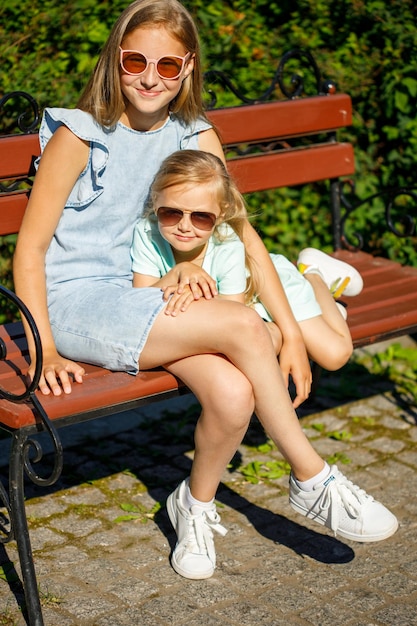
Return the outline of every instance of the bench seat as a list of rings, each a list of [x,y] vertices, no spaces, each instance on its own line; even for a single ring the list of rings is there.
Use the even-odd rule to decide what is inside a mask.
[[[348,323],[355,348],[362,347],[399,336],[417,332],[417,268],[404,267],[395,262],[360,252],[336,251],[334,256],[353,265],[363,276],[364,288],[360,295],[345,299],[348,310]],[[113,372],[88,364],[83,364],[86,371],[83,384],[73,384],[73,392],[68,396],[44,396],[37,391],[37,396],[50,419],[63,421],[61,425],[88,420],[103,414],[107,407],[110,414],[164,399],[187,391],[182,382],[163,369],[141,372],[136,376],[120,372]],[[18,394],[24,391],[24,379],[27,369],[27,356],[26,341],[21,323],[11,323],[0,327],[0,338],[5,342],[8,358],[0,362],[0,384],[3,389]],[[36,426],[38,420],[35,409],[28,403],[17,404],[3,399],[1,403],[1,423],[10,430],[30,426]]]
[[[417,268],[403,266],[393,261],[361,252],[351,252],[344,250],[340,250],[332,254],[337,258],[353,265],[361,274],[364,281],[364,289],[358,296],[346,298],[345,302],[348,308],[348,316],[347,320],[355,348],[361,347],[397,337],[417,333]]]

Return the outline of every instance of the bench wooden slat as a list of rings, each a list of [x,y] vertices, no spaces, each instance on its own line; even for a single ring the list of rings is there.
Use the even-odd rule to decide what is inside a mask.
[[[111,407],[111,413],[117,413],[119,404],[121,410],[127,410],[130,401],[139,407],[141,398],[144,404],[150,402],[153,396],[161,401],[163,394],[168,396],[178,395],[179,391],[184,385],[172,375],[163,370],[141,372],[136,376],[121,372],[111,372],[94,366],[86,365],[86,373],[83,384],[74,384],[71,395],[53,396],[44,396],[37,392],[38,397],[50,419],[69,418],[71,422],[84,421],[93,417],[99,411]],[[37,419],[31,406],[27,404],[16,404],[2,399],[0,410],[1,422],[11,429],[15,429],[36,424]],[[11,375],[6,381],[0,377],[1,386],[11,392],[22,393],[22,385],[16,376]]]
[[[355,321],[355,316],[352,312],[351,332],[354,348],[358,348],[368,346],[380,342],[390,340],[404,336],[415,334],[417,327],[415,317],[411,313],[407,316],[402,315],[398,315],[396,309],[393,309],[391,317],[381,318],[379,314],[377,318],[370,315],[365,318],[363,316],[359,317]],[[390,311],[386,309],[382,309],[380,314],[390,315]],[[410,320],[408,324],[407,320],[408,316]]]
[[[263,156],[261,160],[256,156],[241,157],[228,160],[228,169],[235,180],[241,193],[246,193],[286,186],[291,186],[354,174],[354,155],[352,145],[345,143],[336,143],[314,147],[307,151],[295,149],[291,151],[285,151]]]
[[[19,231],[27,203],[28,197],[28,193],[17,193],[11,196],[0,196],[0,235],[8,235],[17,233]]]
[[[350,97],[344,93],[330,96],[318,96],[309,98],[279,102],[279,106],[275,103],[266,103],[219,109],[207,112],[208,118],[214,123],[220,134],[221,140],[224,145],[249,142],[255,142],[275,138],[287,138],[304,135],[309,135],[325,131],[334,130],[350,125],[352,120],[352,107]]]
[[[34,133],[35,134],[3,136],[0,139],[0,179],[12,179],[30,171],[32,165],[33,159],[40,154],[40,150],[38,134]]]

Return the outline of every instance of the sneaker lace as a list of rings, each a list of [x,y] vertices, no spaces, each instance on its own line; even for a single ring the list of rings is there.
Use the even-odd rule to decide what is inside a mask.
[[[329,288],[332,295],[335,299],[339,298],[341,296],[348,285],[350,281],[350,277],[349,276],[344,278],[340,277],[336,279],[330,284]]]
[[[201,512],[196,515],[191,515],[188,521],[189,525],[189,532],[188,549],[193,552],[200,554],[207,554],[211,561],[215,563],[216,557],[213,538],[213,530],[223,536],[227,533],[227,529],[219,523],[221,519],[215,508]]]
[[[325,486],[317,503],[322,510],[328,511],[330,520],[330,528],[336,534],[339,525],[341,505],[347,512],[350,517],[357,519],[361,516],[364,504],[373,501],[373,497],[369,495],[362,489],[348,480],[334,465],[331,469],[330,477],[325,482]]]

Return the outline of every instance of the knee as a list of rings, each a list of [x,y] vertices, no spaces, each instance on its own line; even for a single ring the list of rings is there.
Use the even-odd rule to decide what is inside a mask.
[[[222,380],[218,388],[218,394],[224,406],[226,411],[232,412],[238,415],[242,415],[244,419],[250,420],[255,408],[255,403],[252,385],[250,383],[246,377],[237,371],[237,375],[226,380]]]
[[[236,314],[233,319],[234,324],[237,330],[237,335],[240,341],[244,338],[247,343],[252,341],[256,346],[258,341],[270,337],[270,334],[267,330],[267,326],[264,321],[256,311],[249,307],[244,307],[244,308],[237,317]]]
[[[351,339],[346,339],[346,340],[339,342],[326,352],[325,361],[326,361],[322,366],[326,369],[330,371],[335,371],[339,369],[345,365],[349,360],[352,355],[353,351],[353,345]]]
[[[217,376],[217,380],[211,380],[210,387],[212,391],[209,398],[204,402],[203,407],[205,413],[207,408],[211,408],[210,413],[214,413],[225,429],[235,431],[246,430],[249,424],[255,409],[255,401],[252,386],[244,375],[237,371],[233,374],[226,377],[221,376]]]

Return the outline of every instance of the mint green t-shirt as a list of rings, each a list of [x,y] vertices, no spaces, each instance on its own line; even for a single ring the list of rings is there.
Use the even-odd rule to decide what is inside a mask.
[[[202,267],[216,282],[219,295],[236,295],[244,292],[246,288],[246,275],[244,246],[242,242],[230,226],[222,223],[219,228],[219,239],[214,234],[209,239]],[[163,276],[176,265],[170,244],[163,238],[159,231],[156,219],[146,218],[139,220],[135,228],[132,249],[132,268],[134,272],[158,278]]]

